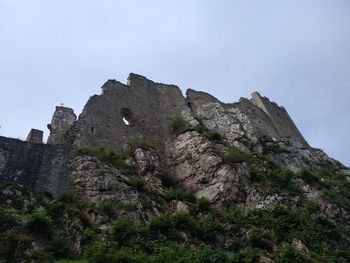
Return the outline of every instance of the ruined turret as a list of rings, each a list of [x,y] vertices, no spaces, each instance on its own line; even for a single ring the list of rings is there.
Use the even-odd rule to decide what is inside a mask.
[[[31,129],[28,135],[26,140],[27,142],[38,143],[43,143],[43,131],[36,129]]]
[[[77,117],[74,113],[73,109],[67,107],[57,106],[52,118],[51,124],[46,125],[50,131],[50,135],[49,135],[47,143],[50,144],[58,144],[62,143],[66,132],[73,124],[76,120]]]

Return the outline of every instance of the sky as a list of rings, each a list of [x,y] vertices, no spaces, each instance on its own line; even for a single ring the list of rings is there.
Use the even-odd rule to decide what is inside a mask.
[[[350,162],[350,142],[349,138],[350,122],[350,0],[172,0],[130,0],[126,1],[110,0],[0,0],[0,135],[25,139],[31,127],[41,129],[48,136],[46,125],[50,122],[56,106],[62,103],[79,114],[90,96],[101,93],[100,87],[109,79],[116,79],[125,83],[130,72],[141,74],[156,82],[178,85],[184,93],[189,88],[208,92],[224,102],[236,102],[241,97],[250,98],[251,92],[257,91],[284,106],[310,145],[324,150],[327,154],[349,166]]]

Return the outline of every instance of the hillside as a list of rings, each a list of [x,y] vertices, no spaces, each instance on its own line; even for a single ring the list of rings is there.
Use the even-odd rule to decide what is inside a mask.
[[[349,223],[350,203],[350,169],[328,156],[322,150],[313,148],[308,144],[284,108],[255,92],[250,99],[242,98],[237,102],[226,104],[204,92],[188,90],[185,98],[177,86],[156,83],[132,72],[126,85],[111,79],[103,85],[101,94],[90,97],[78,119],[72,109],[58,106],[49,125],[50,135],[46,144],[42,142],[43,131],[33,129],[25,142],[0,136],[0,262],[51,262],[62,259],[73,259],[77,262],[209,262],[350,262],[350,227]]]

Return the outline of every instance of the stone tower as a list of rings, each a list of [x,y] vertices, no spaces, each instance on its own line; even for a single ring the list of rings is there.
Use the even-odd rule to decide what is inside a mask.
[[[47,143],[50,144],[58,144],[62,143],[66,132],[73,124],[76,120],[77,118],[75,114],[74,113],[73,109],[67,107],[57,106],[56,105],[56,109],[52,118],[51,124],[47,126],[50,131],[50,135],[49,135]]]

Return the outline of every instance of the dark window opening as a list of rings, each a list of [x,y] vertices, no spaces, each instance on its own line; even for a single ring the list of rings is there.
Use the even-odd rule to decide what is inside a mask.
[[[94,133],[95,132],[95,128],[93,127],[91,127],[91,133]]]
[[[134,115],[129,109],[125,108],[124,107],[121,111],[122,116],[122,120],[125,125],[128,126],[133,126],[134,124]]]
[[[191,102],[187,102],[187,104],[190,109],[191,110],[192,110],[192,106]]]

